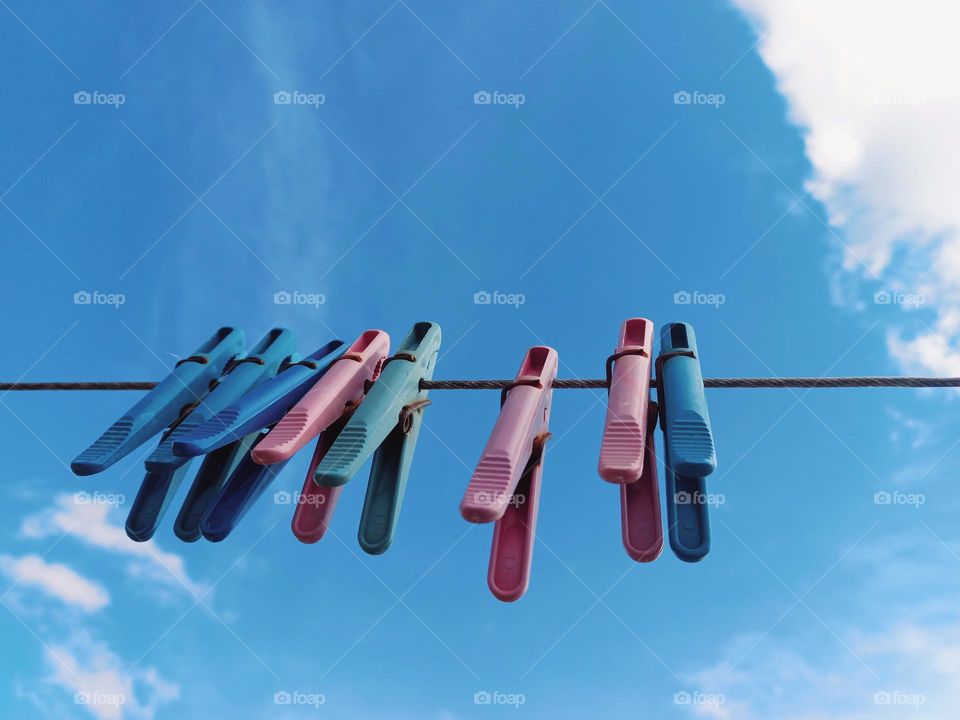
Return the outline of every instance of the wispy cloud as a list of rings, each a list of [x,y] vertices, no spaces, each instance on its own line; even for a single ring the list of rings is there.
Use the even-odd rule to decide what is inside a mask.
[[[960,219],[955,190],[960,184],[960,141],[955,130],[960,123],[960,47],[955,39],[960,7],[935,0],[918,0],[909,4],[866,0],[787,2],[779,0],[734,0],[758,25],[760,55],[776,76],[777,87],[787,99],[791,119],[804,130],[806,151],[815,173],[807,188],[825,206],[842,255],[842,274],[871,281],[865,294],[884,293],[876,303],[901,306],[884,308],[899,320],[899,327],[888,334],[888,349],[906,370],[960,375]],[[923,302],[896,302],[897,294]]]
[[[90,614],[105,607],[110,603],[109,593],[102,585],[86,578],[65,564],[47,562],[39,555],[31,554],[20,557],[8,555],[0,555],[0,570],[12,580],[11,591],[21,588],[38,589],[46,595]]]
[[[128,559],[127,570],[132,577],[147,578],[165,585],[183,589],[195,596],[204,592],[203,585],[192,579],[187,572],[183,558],[179,555],[161,550],[154,541],[143,543],[130,542],[120,522],[114,522],[111,516],[116,512],[115,506],[104,503],[79,503],[72,494],[60,494],[55,499],[51,507],[24,519],[21,526],[21,536],[30,539],[57,537],[65,534],[88,545]]]

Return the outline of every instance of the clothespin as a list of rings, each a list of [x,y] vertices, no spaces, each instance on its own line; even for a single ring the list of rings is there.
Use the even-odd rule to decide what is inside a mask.
[[[380,330],[368,330],[361,335],[338,360],[253,450],[252,458],[256,463],[268,465],[287,460],[314,437],[319,437],[295,510],[291,525],[294,535],[303,542],[310,543],[319,541],[327,529],[342,488],[317,485],[313,479],[316,468],[363,399],[372,382],[377,378],[379,371],[389,352],[389,334]]]
[[[644,318],[631,318],[622,323],[617,350],[607,359],[606,372],[609,397],[598,471],[602,478],[620,484],[621,522],[622,540],[629,556],[640,562],[654,561],[662,553],[663,541],[654,435],[658,406],[650,401],[650,381],[653,345],[653,322]]]
[[[211,382],[208,393],[191,405],[184,407],[180,416],[162,437],[158,447],[146,460],[147,473],[130,510],[125,527],[128,537],[139,542],[151,539],[181,482],[187,465],[192,458],[174,455],[172,449],[174,442],[188,434],[210,417],[239,399],[254,386],[275,375],[282,362],[289,358],[294,350],[295,337],[291,331],[279,328],[270,331],[259,340],[246,356],[231,362],[220,379]],[[217,463],[203,463],[193,484],[205,485],[222,481],[222,467]],[[238,441],[223,449],[235,455],[244,449]],[[221,462],[230,462],[226,454]]]
[[[350,480],[372,454],[373,460],[358,533],[359,544],[367,553],[376,554],[385,552],[392,541],[422,419],[421,412],[428,403],[427,391],[420,389],[420,381],[432,379],[441,340],[440,325],[419,321],[402,341],[396,353],[384,362],[378,379],[317,466],[313,477],[317,484],[332,487],[341,486]]]
[[[558,354],[553,348],[538,346],[529,349],[514,382],[502,392],[499,416],[460,505],[461,515],[470,522],[481,523],[495,521],[494,533],[488,572],[488,584],[493,594],[502,601],[515,601],[523,595],[528,587],[534,542],[545,446],[550,434],[548,430],[552,388],[558,369]]]
[[[645,447],[647,432],[652,350],[653,346],[653,322],[643,318],[631,318],[623,323],[616,351],[607,360],[608,406],[599,462],[599,474],[605,480],[618,483],[632,483],[640,477],[644,467]]]
[[[224,326],[192,355],[178,362],[173,371],[134,405],[90,446],[74,459],[70,467],[76,475],[84,476],[98,473],[108,468],[176,421],[184,407],[194,402],[206,392],[210,383],[218,378],[230,361],[243,350],[244,338],[242,331]]]
[[[655,433],[658,411],[656,402],[650,402],[648,408],[648,420],[646,424],[645,457],[640,477],[632,482],[620,484],[621,521],[622,541],[628,555],[637,562],[651,562],[659,557],[663,548],[663,535],[655,444]]]
[[[670,543],[675,555],[688,562],[697,562],[709,553],[710,537],[705,477],[716,469],[716,458],[693,327],[685,323],[670,323],[661,330],[661,350],[657,362],[658,393],[664,442],[665,481]]]
[[[278,422],[292,406],[296,404],[312,386],[342,355],[344,343],[338,339],[328,343],[304,359],[286,364],[276,376],[260,385],[174,442],[173,453],[185,457],[208,453]]]

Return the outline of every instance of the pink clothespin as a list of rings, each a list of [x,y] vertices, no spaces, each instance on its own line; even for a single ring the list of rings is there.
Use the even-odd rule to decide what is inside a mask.
[[[642,473],[639,478],[633,482],[620,484],[621,523],[623,545],[630,557],[637,562],[651,562],[659,557],[663,549],[663,535],[655,444],[654,440],[659,406],[654,402],[649,402],[645,454]]]
[[[644,467],[645,446],[647,439],[648,411],[650,392],[651,359],[653,346],[653,322],[643,318],[632,318],[623,322],[616,352],[607,359],[607,377],[609,389],[608,406],[599,462],[599,474],[605,480],[618,483],[632,483],[640,477]]]
[[[488,575],[488,584],[493,594],[502,601],[515,601],[525,593],[529,583],[545,447],[547,439],[552,388],[558,370],[558,353],[552,348],[537,345],[528,351],[514,382],[502,392],[500,414],[461,503],[461,514],[469,521],[479,523],[495,521]]]
[[[362,401],[369,384],[375,380],[389,351],[390,336],[382,330],[368,330],[363,333],[292,409],[280,421],[251,452],[252,459],[263,466],[285,461],[319,435],[313,458],[296,507],[292,524],[293,534],[303,542],[317,542],[326,531],[342,488],[319,486],[313,481],[313,472],[340,433],[352,413]]]

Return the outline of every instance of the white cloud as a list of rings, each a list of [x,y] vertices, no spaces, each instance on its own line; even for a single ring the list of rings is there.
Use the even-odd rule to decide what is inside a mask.
[[[46,646],[44,655],[49,671],[46,681],[71,693],[76,707],[84,709],[99,720],[120,720],[127,717],[136,720],[149,720],[154,718],[158,705],[179,698],[179,685],[166,680],[153,668],[130,670],[125,668],[121,660],[107,645],[92,638],[88,633],[80,632],[62,644]]]
[[[102,585],[84,577],[65,564],[55,563],[48,563],[40,556],[33,554],[20,557],[0,554],[0,571],[5,574],[15,583],[15,587],[24,587],[37,588],[47,595],[90,614],[108,605],[110,601],[109,593]]]
[[[194,595],[201,595],[206,588],[189,577],[182,556],[159,549],[153,541],[142,543],[133,542],[127,536],[121,524],[111,521],[112,505],[105,503],[79,503],[74,495],[61,494],[56,497],[52,507],[26,518],[21,525],[21,535],[26,538],[36,539],[67,534],[89,545],[131,559],[127,569],[131,576],[139,579],[145,577],[157,582],[183,589]]]
[[[733,0],[754,21],[761,36],[760,55],[776,76],[777,86],[787,100],[791,119],[804,130],[806,150],[815,172],[807,187],[826,208],[829,221],[843,237],[843,270],[856,276],[878,282],[870,287],[923,295],[930,314],[900,314],[904,328],[887,336],[891,353],[906,369],[960,375],[960,206],[955,197],[960,183],[960,142],[955,129],[960,126],[960,46],[956,39],[960,6],[941,0],[915,0],[909,3],[869,0],[807,0],[798,3],[781,0]]]

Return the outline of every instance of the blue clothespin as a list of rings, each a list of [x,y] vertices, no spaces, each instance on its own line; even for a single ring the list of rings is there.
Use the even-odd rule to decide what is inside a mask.
[[[278,475],[289,460],[285,460],[271,465],[260,465],[255,463],[248,451],[242,458],[212,501],[201,522],[200,529],[203,537],[212,542],[218,542],[225,539]],[[266,432],[255,434],[252,446],[266,436]]]
[[[245,357],[231,362],[220,380],[211,383],[209,392],[181,415],[171,428],[163,435],[157,448],[146,460],[147,473],[130,510],[125,527],[128,537],[136,541],[146,541],[152,537],[183,478],[186,467],[192,458],[174,455],[171,448],[176,440],[188,434],[210,417],[239,399],[253,387],[275,375],[280,366],[294,352],[295,338],[291,331],[279,328],[270,331],[258,341]],[[200,486],[222,482],[221,472],[232,459],[226,454],[218,463],[203,463],[195,480]],[[244,448],[239,441],[223,448],[233,455],[238,455]]]
[[[705,477],[716,470],[716,456],[693,328],[688,323],[669,323],[661,329],[660,353],[657,362],[658,394],[662,411],[662,424],[667,452],[673,463],[672,468],[677,474],[687,477]]]
[[[184,407],[194,402],[206,392],[210,383],[218,378],[231,360],[242,351],[244,342],[243,331],[225,326],[189,357],[178,362],[174,370],[109,428],[98,440],[76,457],[70,466],[74,473],[83,476],[98,473],[110,467],[149,439],[175,422]]]
[[[183,436],[173,442],[173,453],[180,456],[187,457],[208,453],[278,422],[292,406],[296,404],[329,367],[341,357],[345,349],[343,341],[334,339],[304,359],[287,364],[275,377],[260,385]]]
[[[370,554],[384,553],[392,541],[421,423],[421,410],[429,403],[426,391],[420,389],[420,381],[432,379],[441,340],[440,326],[426,321],[416,324],[402,342],[395,354],[387,360],[364,401],[352,416],[315,471],[314,480],[318,485],[339,486],[349,481],[370,457],[374,456],[360,523],[358,536],[361,547]]]
[[[697,562],[707,555],[710,549],[710,533],[705,476],[716,470],[716,459],[693,328],[687,323],[672,323],[662,327],[660,354],[657,361],[657,389],[664,440],[666,499],[670,546],[678,558],[687,562]]]

